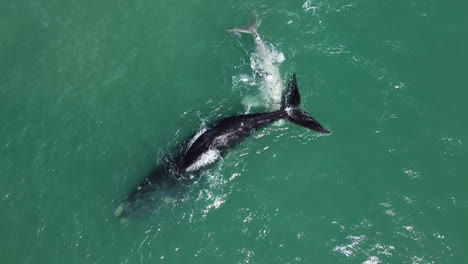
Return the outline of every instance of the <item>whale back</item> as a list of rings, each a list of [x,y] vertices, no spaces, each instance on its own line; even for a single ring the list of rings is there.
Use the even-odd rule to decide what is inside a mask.
[[[236,145],[246,137],[259,128],[285,117],[284,111],[276,111],[276,112],[256,114],[240,115],[226,118],[218,122],[211,128],[206,131],[195,140],[189,147],[185,153],[181,169],[186,170],[199,160],[201,156],[209,151],[215,151],[218,153],[210,153],[221,155],[228,149]]]

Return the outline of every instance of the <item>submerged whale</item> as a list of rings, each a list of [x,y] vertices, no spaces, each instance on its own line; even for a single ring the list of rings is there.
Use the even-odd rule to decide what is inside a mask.
[[[249,25],[242,27],[228,30],[229,32],[238,33],[245,33],[250,34],[253,36],[255,44],[255,51],[252,55],[251,60],[251,67],[259,74],[262,81],[260,89],[263,95],[266,106],[271,110],[276,110],[280,109],[281,101],[284,87],[283,84],[277,63],[278,61],[278,54],[270,50],[257,31],[260,24],[258,17],[254,14],[253,20]]]
[[[210,128],[203,132],[198,134],[187,143],[182,145],[177,152],[169,157],[164,164],[156,168],[132,191],[125,197],[115,211],[116,218],[124,218],[138,212],[147,207],[147,203],[155,200],[153,193],[159,191],[163,191],[184,183],[190,181],[194,174],[199,172],[213,163],[227,150],[241,141],[253,132],[258,129],[281,119],[285,119],[308,129],[323,133],[330,133],[321,124],[305,111],[299,108],[301,99],[297,85],[296,76],[294,73],[291,78],[286,92],[281,103],[280,110],[265,113],[241,115],[229,117],[221,120],[216,123]]]

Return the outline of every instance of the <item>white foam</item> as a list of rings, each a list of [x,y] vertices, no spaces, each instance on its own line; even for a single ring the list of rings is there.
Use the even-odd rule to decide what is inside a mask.
[[[304,2],[302,7],[304,11],[309,12],[307,11],[312,10],[312,13],[315,14],[315,12],[319,7],[319,5],[318,5],[311,0],[306,0],[308,1]]]
[[[259,107],[263,105],[263,102],[257,97],[251,96],[247,96],[242,99],[242,104],[249,108],[248,109],[249,111],[251,107]]]

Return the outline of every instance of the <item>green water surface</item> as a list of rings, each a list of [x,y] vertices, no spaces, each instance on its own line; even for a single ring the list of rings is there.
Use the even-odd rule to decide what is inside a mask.
[[[0,12],[0,263],[366,263],[468,263],[468,180],[468,102],[468,5],[466,1],[401,0],[389,1],[273,0],[233,1],[196,0],[192,1],[89,1],[6,1],[2,0]],[[142,180],[164,155],[187,137],[220,118],[245,112],[246,108],[241,102],[245,96],[256,96],[260,80],[256,77],[253,84],[238,84],[239,76],[253,76],[249,58],[255,48],[251,35],[235,36],[226,30],[246,23],[254,10],[262,20],[259,33],[267,44],[286,58],[279,66],[284,82],[296,71],[304,108],[332,132],[325,136],[288,123],[263,128],[235,148],[174,201],[149,214],[122,224],[113,217],[114,210],[126,193]]]

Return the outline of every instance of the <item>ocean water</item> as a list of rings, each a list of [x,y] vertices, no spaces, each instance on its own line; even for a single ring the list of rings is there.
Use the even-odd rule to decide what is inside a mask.
[[[468,5],[466,1],[367,1],[293,0],[213,1],[205,0],[183,1],[82,1],[2,1],[0,15],[0,263],[418,263],[468,263],[468,180],[468,124],[467,115],[468,51]],[[174,199],[146,214],[123,223],[114,218],[114,210],[121,200],[165,155],[186,138],[223,117],[250,112],[262,112],[262,80],[255,72],[255,44],[251,36],[233,34],[225,30],[247,24],[254,11],[262,21],[258,32],[275,58],[284,86],[292,73],[296,72],[304,108],[332,132],[326,136],[285,122],[261,129],[236,147]]]

